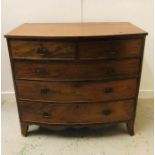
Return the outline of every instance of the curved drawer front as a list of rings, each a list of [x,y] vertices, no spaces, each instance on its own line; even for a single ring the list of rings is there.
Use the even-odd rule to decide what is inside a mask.
[[[42,82],[28,81],[18,80],[16,81],[17,85],[17,90],[19,98],[20,99],[40,100],[43,101],[65,101],[69,102],[78,101],[106,101],[120,99],[118,100],[123,99],[135,97],[136,93],[137,81],[136,79],[128,79],[130,80],[125,80],[106,82]]]
[[[139,57],[141,56],[142,40],[140,39],[132,39],[116,40],[112,40],[108,39],[110,40],[102,40],[92,41],[94,40],[81,41],[79,44],[79,57],[82,58],[112,58],[129,57]]]
[[[12,40],[10,43],[12,54],[13,58],[24,58],[28,59],[30,58],[32,59],[43,58],[41,59],[46,58],[50,59],[55,58],[74,58],[75,56],[75,47],[76,47],[74,42],[70,41],[35,41],[27,40],[29,41],[19,40]]]
[[[20,107],[23,121],[27,121],[43,123],[51,123],[62,124],[66,124],[70,123],[70,124],[91,123],[97,123],[112,122],[119,121],[128,120],[132,118],[133,114],[134,101],[132,100],[127,100],[123,101],[106,103],[84,103],[76,104],[78,103],[70,104],[55,104],[45,103],[35,102],[37,103],[31,102],[20,102]]]
[[[122,60],[118,61],[114,60],[109,60],[102,62],[103,61],[93,62],[64,62],[44,62],[24,61],[17,61],[14,63],[16,75],[15,75],[17,79],[21,79],[42,80],[99,80],[113,78],[118,78],[135,77],[138,75],[139,71],[139,61],[138,59],[135,59],[131,60]]]

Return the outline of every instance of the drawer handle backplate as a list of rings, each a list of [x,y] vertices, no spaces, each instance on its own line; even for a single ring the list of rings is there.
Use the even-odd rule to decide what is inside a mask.
[[[115,69],[113,68],[107,68],[105,72],[106,72],[107,75],[111,75],[115,74]]]
[[[44,88],[40,90],[41,95],[42,94],[46,94],[45,95],[50,92],[50,89],[46,88]]]
[[[61,90],[54,90],[47,88],[42,88],[41,90],[40,88],[40,93],[44,95],[48,95],[46,94],[50,93],[50,95],[55,94],[61,94],[62,93]]]
[[[48,118],[46,117],[50,117],[48,116],[52,115],[47,112],[43,112],[42,115],[42,116]]]
[[[35,71],[36,74],[41,75],[48,75],[49,73],[49,71],[45,68],[37,68]]]
[[[105,109],[107,110],[102,110],[102,114],[107,116],[111,114],[113,112],[109,109]]]
[[[113,48],[112,49],[108,49],[105,51],[109,54],[113,54],[112,55],[117,53],[119,49],[117,48]]]
[[[104,93],[108,93],[106,94],[111,93],[113,92],[113,88],[105,88],[104,91]]]
[[[45,56],[49,53],[48,52],[47,48],[43,47],[39,47],[37,50],[37,54],[39,54],[41,56]]]

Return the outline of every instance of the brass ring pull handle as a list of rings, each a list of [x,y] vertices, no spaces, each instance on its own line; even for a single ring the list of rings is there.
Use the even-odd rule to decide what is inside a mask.
[[[44,88],[40,90],[40,93],[44,95],[48,94],[50,91],[50,89],[46,88]]]
[[[47,48],[43,47],[39,47],[37,50],[37,54],[41,56],[45,56],[49,53],[48,52]]]
[[[35,71],[35,73],[41,76],[46,75],[50,74],[49,73],[49,71],[45,68],[37,68]]]
[[[42,115],[42,116],[48,118],[46,117],[50,117],[48,116],[52,115],[47,112],[43,112]]]
[[[80,109],[78,108],[80,107],[77,103],[76,108],[76,109]]]
[[[113,92],[113,88],[106,88],[103,90],[105,91],[103,92],[108,94]]]
[[[112,112],[110,109],[104,109],[106,110],[102,110],[102,114],[106,116],[110,115]]]
[[[117,48],[111,48],[113,49],[108,49],[105,51],[109,54],[116,54],[117,53],[119,49]]]
[[[106,72],[107,75],[111,75],[115,74],[115,69],[113,68],[107,68],[105,72]]]

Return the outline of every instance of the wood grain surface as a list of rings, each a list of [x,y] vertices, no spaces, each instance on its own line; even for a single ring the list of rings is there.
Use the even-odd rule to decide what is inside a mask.
[[[12,54],[13,58],[42,58],[40,59],[49,58],[49,59],[56,58],[74,58],[75,56],[76,45],[75,45],[74,41],[52,41],[54,40],[46,41],[42,40],[38,41],[34,41],[16,40],[11,40],[10,45],[12,50]]]
[[[10,38],[20,38],[18,37],[30,38],[41,37],[39,38],[54,37],[67,37],[94,36],[117,36],[124,35],[147,34],[145,31],[130,23],[126,22],[106,22],[104,23],[26,23],[18,27],[12,31],[6,34],[5,37]]]
[[[118,121],[123,120],[129,120],[132,118],[134,101],[132,100],[125,100],[127,101],[123,101],[104,103],[90,103],[84,104],[86,103],[80,104],[75,103],[73,104],[54,104],[39,102],[33,103],[35,102],[28,102],[24,101],[20,102],[20,106],[22,115],[22,119],[25,121],[42,123],[65,124],[69,124],[98,123],[102,123]]]
[[[67,102],[82,101],[106,101],[120,99],[132,98],[135,97],[136,90],[137,84],[137,80],[135,79],[127,79],[129,80],[124,80],[105,82],[43,82],[29,81],[17,80],[17,89],[19,97],[19,99],[42,100],[41,101],[59,101],[63,102],[63,101]]]
[[[98,40],[85,40],[79,41],[79,57],[82,58],[115,58],[132,57],[140,57],[142,53],[141,54],[142,43],[142,39],[138,38],[140,39],[119,39],[121,40],[116,39]]]
[[[58,62],[52,61],[54,62],[44,61],[16,61],[14,62],[15,72],[16,79],[37,80],[41,80],[46,81],[54,80],[59,81],[59,80],[64,81],[75,80],[73,81],[80,80],[96,80],[111,79],[122,78],[137,77],[139,72],[139,59],[130,59],[128,60],[114,60],[94,61],[86,61],[88,62],[82,61],[74,62],[70,61],[64,62]]]

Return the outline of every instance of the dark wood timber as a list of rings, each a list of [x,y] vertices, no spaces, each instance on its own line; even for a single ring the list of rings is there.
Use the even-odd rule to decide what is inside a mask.
[[[25,125],[21,118],[21,111],[19,106],[18,97],[16,86],[15,77],[15,75],[13,63],[12,54],[10,44],[10,39],[7,39],[8,50],[9,52],[9,56],[11,64],[11,68],[13,81],[13,87],[14,85],[16,99],[18,112],[19,120],[20,121],[21,133],[23,136],[26,136],[26,132],[22,132],[27,130],[23,130],[25,129]]]
[[[130,79],[128,80],[113,81],[107,82],[43,82],[25,81],[21,80],[17,81],[17,90],[19,95],[19,99],[29,99],[33,100],[50,101],[66,101],[70,102],[75,101],[106,101],[118,99],[122,99],[131,98],[135,97],[137,83],[137,79]]]
[[[66,123],[73,124],[96,123],[99,122],[105,123],[108,122],[112,122],[120,120],[129,120],[132,118],[134,101],[132,100],[125,100],[127,101],[123,101],[104,103],[98,103],[84,104],[86,103],[80,104],[75,103],[73,104],[59,104],[41,103],[26,102],[24,101],[20,102],[21,109],[22,113],[22,119],[25,121],[29,121],[52,124],[68,124]]]
[[[128,122],[126,123],[129,134],[132,136],[134,135],[134,121],[132,120],[128,120],[130,121],[126,121]]]
[[[25,24],[6,34],[12,70],[15,91],[21,128],[21,132],[23,136],[27,135],[29,125],[36,124],[50,129],[61,130],[69,127],[74,128],[86,127],[95,128],[103,127],[105,125],[122,122],[126,123],[129,135],[134,135],[134,126],[140,82],[142,67],[145,39],[147,32],[129,23],[125,23],[103,23],[49,24]]]
[[[74,42],[68,41],[42,41],[44,40],[37,41],[33,41],[15,40],[11,40],[10,45],[12,50],[12,54],[13,58],[43,58],[41,59],[47,58],[51,58],[49,59],[56,58],[71,58],[75,57],[75,53],[76,47]]]
[[[114,60],[96,61],[91,62],[93,61],[84,62],[86,61],[80,62],[69,62],[71,61],[65,62],[56,62],[42,61],[44,62],[36,61],[19,61],[19,60],[14,62],[16,79],[21,79],[38,80],[42,80],[44,81],[51,80],[98,80],[109,79],[120,78],[137,77],[139,72],[139,59],[133,59],[129,60]]]
[[[141,54],[142,39],[136,39],[124,40],[126,39],[119,40],[115,39],[117,40],[106,39],[108,40],[101,40],[97,41],[93,40],[81,41],[79,44],[79,57],[82,58],[100,58],[104,57],[108,58],[125,57],[140,57],[142,53]]]
[[[21,122],[21,132],[23,136],[27,136],[28,128],[28,124],[24,122]]]
[[[140,66],[139,77],[137,79],[137,88],[136,93],[135,104],[136,102],[134,109],[134,113],[133,118],[131,123],[133,132],[133,134],[129,134],[132,135],[134,135],[134,125],[135,120],[136,116],[136,111],[137,107],[138,97],[140,85],[142,71],[143,59],[144,54],[145,40],[146,36],[145,36],[141,39],[143,39],[143,46],[141,47],[142,55],[140,59]]]

